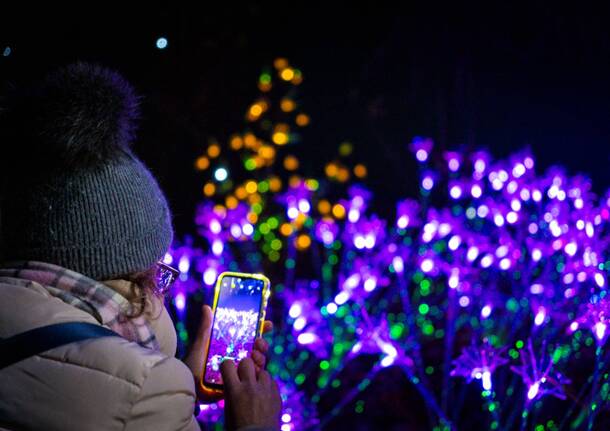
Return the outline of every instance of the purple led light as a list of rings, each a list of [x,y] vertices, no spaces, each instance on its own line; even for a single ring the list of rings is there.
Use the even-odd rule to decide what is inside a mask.
[[[423,178],[421,185],[424,190],[430,191],[434,186],[434,180],[432,177],[428,176]]]
[[[428,158],[428,154],[426,150],[422,149],[418,149],[416,153],[416,159],[421,162],[425,162]]]
[[[186,298],[184,292],[180,292],[175,295],[174,299],[174,303],[178,311],[184,311],[184,310],[186,306]]]

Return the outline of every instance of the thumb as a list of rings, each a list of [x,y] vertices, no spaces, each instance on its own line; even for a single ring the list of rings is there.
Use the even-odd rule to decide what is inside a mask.
[[[205,350],[209,342],[212,326],[212,309],[207,305],[202,306],[202,317],[199,328],[191,346],[189,354],[185,357],[184,361],[196,378],[201,377],[203,371],[205,359]]]

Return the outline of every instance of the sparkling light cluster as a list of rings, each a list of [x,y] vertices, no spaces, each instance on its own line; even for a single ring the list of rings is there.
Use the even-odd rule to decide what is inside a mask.
[[[267,273],[274,284],[270,314],[276,322],[268,368],[281,381],[285,396],[282,430],[324,427],[332,418],[349,412],[364,413],[364,397],[375,375],[390,367],[400,367],[429,407],[430,422],[438,429],[458,429],[462,420],[481,409],[456,403],[455,387],[475,381],[480,386],[483,428],[510,429],[520,419],[523,428],[534,411],[540,419],[535,430],[557,429],[562,422],[578,429],[589,410],[601,411],[609,392],[604,366],[608,319],[607,277],[610,266],[609,240],[610,194],[598,198],[585,176],[569,176],[559,167],[536,173],[534,156],[525,150],[498,161],[488,152],[435,151],[432,140],[417,137],[407,146],[413,157],[404,153],[405,165],[419,170],[419,197],[398,200],[394,218],[386,220],[372,212],[374,194],[359,182],[369,173],[364,165],[355,161],[351,143],[340,143],[337,159],[321,165],[321,171],[303,175],[297,153],[299,130],[310,124],[310,117],[301,112],[294,90],[302,82],[303,74],[284,59],[277,59],[273,70],[262,72],[257,83],[262,95],[246,110],[247,130],[231,137],[225,146],[213,141],[194,164],[204,177],[204,202],[196,213],[197,232],[204,245],[178,244],[169,257],[183,266],[174,302],[178,309],[184,308],[184,298],[202,284],[211,286],[219,272],[226,269]],[[342,388],[347,364],[367,354],[377,358],[369,379],[349,391],[332,411],[321,411],[317,405],[321,398]],[[573,370],[599,369],[589,380]],[[550,401],[564,403],[565,408],[548,408]],[[581,391],[578,403],[567,394]]]

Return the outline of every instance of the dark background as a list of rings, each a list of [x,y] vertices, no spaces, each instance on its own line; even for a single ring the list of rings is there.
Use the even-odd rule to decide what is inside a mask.
[[[179,235],[192,230],[193,207],[199,199],[203,178],[193,170],[193,161],[206,146],[210,136],[223,140],[234,132],[243,130],[245,109],[257,94],[256,79],[262,67],[283,55],[305,73],[299,100],[313,119],[299,151],[307,168],[320,173],[323,161],[335,156],[338,144],[347,139],[355,144],[355,157],[368,163],[370,174],[368,183],[376,192],[376,203],[382,212],[390,210],[397,197],[415,193],[414,164],[405,149],[414,135],[432,136],[440,147],[487,147],[498,157],[529,145],[537,157],[540,169],[559,162],[571,173],[584,172],[592,176],[596,190],[602,192],[610,182],[608,143],[610,139],[610,37],[608,12],[600,6],[536,1],[521,5],[508,2],[453,3],[427,2],[427,6],[398,6],[377,2],[363,6],[306,6],[301,2],[243,4],[199,2],[196,6],[171,2],[124,5],[102,2],[86,6],[4,5],[0,6],[0,83],[22,84],[41,76],[53,67],[80,59],[99,62],[122,71],[143,96],[144,117],[136,149],[154,170],[170,198]],[[154,46],[159,36],[166,36],[170,45],[163,51]],[[1,55],[7,45],[13,50],[8,58]]]
[[[368,184],[375,192],[376,210],[389,213],[398,197],[417,194],[415,165],[406,148],[413,136],[431,136],[441,148],[486,148],[500,158],[529,145],[537,158],[539,170],[560,163],[571,173],[585,172],[594,179],[594,188],[601,193],[610,185],[609,153],[610,129],[610,14],[602,5],[535,1],[521,4],[513,2],[428,2],[398,7],[395,3],[365,2],[366,6],[312,6],[288,2],[251,4],[198,2],[197,6],[171,2],[151,2],[128,5],[102,1],[92,5],[0,5],[0,85],[20,85],[40,77],[53,68],[77,60],[95,61],[120,70],[143,96],[143,121],[135,149],[158,176],[173,208],[178,235],[193,231],[193,210],[201,198],[202,174],[194,171],[193,162],[213,136],[224,142],[231,133],[243,130],[245,110],[257,95],[256,80],[262,68],[283,55],[304,72],[299,101],[312,120],[297,151],[307,172],[322,173],[322,162],[334,158],[339,144],[347,139],[355,144],[355,158],[366,162],[369,168]],[[367,399],[367,418],[388,431],[394,423],[416,428],[413,412],[424,412],[425,406],[400,374],[381,375],[380,390]],[[464,399],[478,405],[479,395],[471,384]],[[368,429],[372,425],[355,416],[350,429]],[[158,50],[154,44],[161,35],[170,41],[166,50]],[[337,399],[321,399],[322,410],[332,408]],[[0,142],[4,158],[15,143]],[[415,400],[410,410],[399,403],[404,399]],[[1,56],[6,46],[12,48],[9,57]]]

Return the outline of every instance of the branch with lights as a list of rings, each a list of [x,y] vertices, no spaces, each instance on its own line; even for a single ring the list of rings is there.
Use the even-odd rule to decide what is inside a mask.
[[[386,221],[372,212],[374,196],[363,184],[368,173],[365,164],[354,162],[354,146],[342,142],[336,158],[323,165],[321,171],[303,175],[297,154],[303,131],[312,119],[301,111],[296,91],[303,80],[302,72],[281,58],[258,78],[259,97],[245,111],[246,130],[229,138],[227,143],[211,142],[194,163],[202,175],[204,200],[195,215],[196,235],[174,245],[165,262],[177,262],[181,275],[172,299],[177,316],[183,319],[188,302],[204,285],[210,289],[221,270],[264,272],[275,282],[269,313],[276,323],[268,369],[281,381],[284,401],[282,431],[325,428],[341,415],[365,413],[364,394],[375,386],[376,377],[389,368],[399,368],[427,405],[428,421],[435,430],[464,429],[473,415],[489,429],[593,429],[608,416],[608,369],[605,354],[608,318],[607,277],[610,264],[608,227],[610,196],[596,197],[587,178],[567,175],[560,167],[537,174],[533,155],[525,151],[497,161],[487,151],[436,153],[431,139],[416,138],[406,147],[419,165],[420,196],[397,201],[395,219]],[[365,356],[375,359],[364,381],[345,390],[348,365]],[[465,407],[456,394],[478,386],[480,405]],[[320,399],[340,390],[343,397],[331,411],[320,409]],[[201,421],[217,421],[222,405],[202,408]],[[177,326],[182,343],[189,343],[183,320]],[[593,374],[582,376],[586,361]]]

